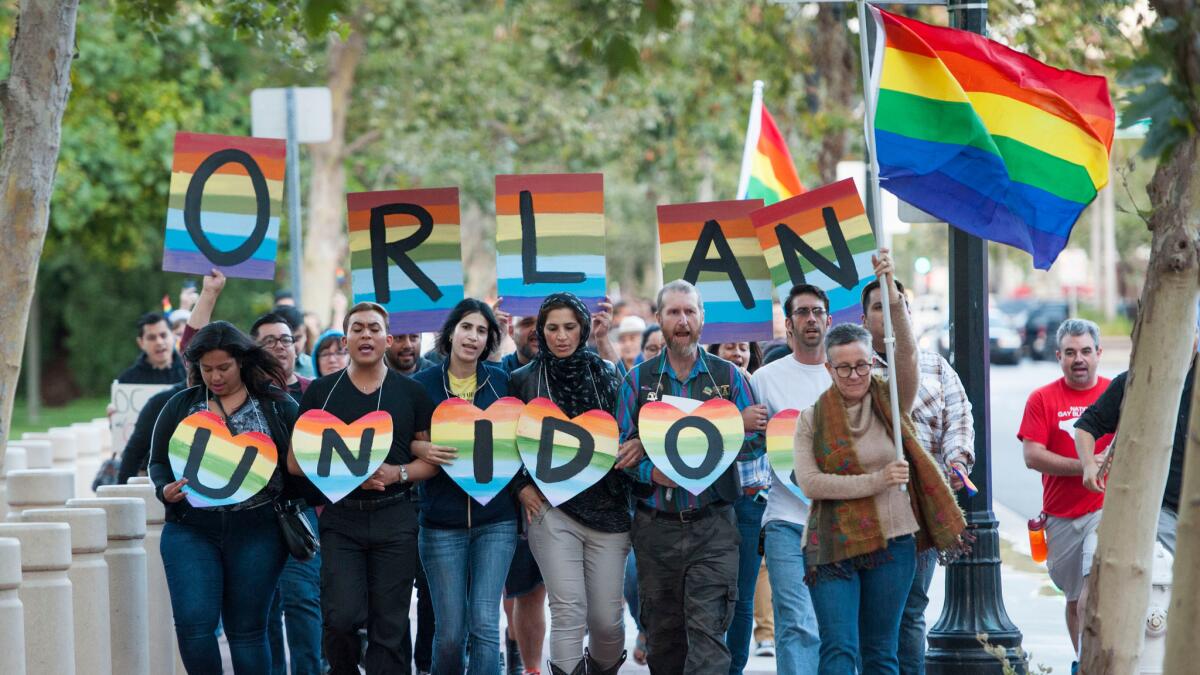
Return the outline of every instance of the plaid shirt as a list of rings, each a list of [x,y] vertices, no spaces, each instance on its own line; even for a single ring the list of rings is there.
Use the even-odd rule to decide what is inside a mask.
[[[946,360],[935,352],[918,350],[920,383],[911,416],[919,443],[948,471],[951,462],[962,462],[970,473],[974,463],[974,434],[971,404],[957,374]],[[872,372],[886,379],[888,375],[886,361],[882,355],[878,355]]]
[[[638,395],[644,385],[647,390],[662,381],[661,394],[704,400],[721,397],[720,391],[713,391],[714,379],[709,372],[705,357],[706,353],[701,350],[695,363],[686,378],[681,382],[673,372],[665,353],[634,367],[626,376],[618,392],[616,417],[619,425],[621,441],[638,437],[637,414],[639,410]],[[711,487],[697,496],[681,488],[668,488],[652,483],[653,463],[645,456],[639,464],[626,470],[631,477],[641,483],[654,485],[654,494],[641,500],[646,506],[667,511],[681,511],[704,506],[716,500],[716,492]],[[760,433],[748,433],[735,462],[742,487],[766,487],[770,485],[771,469],[765,453],[765,437]],[[741,371],[731,364],[721,360],[731,370],[727,379],[730,384],[727,398],[741,410],[754,404],[753,394]]]

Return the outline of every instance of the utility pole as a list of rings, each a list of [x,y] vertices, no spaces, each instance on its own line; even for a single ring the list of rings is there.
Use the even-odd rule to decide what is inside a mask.
[[[960,491],[958,499],[966,514],[969,532],[975,539],[971,552],[946,568],[946,599],[941,617],[929,631],[925,670],[932,675],[949,675],[963,673],[1002,673],[1002,663],[983,650],[976,636],[985,632],[991,645],[1005,647],[1009,663],[1019,673],[1027,673],[1027,663],[1019,651],[1022,635],[1006,613],[1002,594],[998,523],[992,510],[989,379],[988,290],[988,242],[951,226],[949,230],[949,260],[951,285],[950,316],[953,366],[959,375],[972,406],[976,461],[971,476],[979,491],[972,498]],[[987,0],[952,0],[948,6],[951,27],[986,35]]]

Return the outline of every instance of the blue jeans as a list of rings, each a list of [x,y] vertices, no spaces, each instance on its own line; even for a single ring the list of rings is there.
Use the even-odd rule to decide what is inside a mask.
[[[903,612],[899,636],[899,648],[898,655],[900,674],[905,675],[925,675],[924,660],[926,646],[925,621],[925,612],[929,602],[928,593],[937,564],[937,550],[931,549],[918,556],[914,579]]]
[[[826,576],[818,579],[809,587],[818,621],[820,637],[820,675],[854,675],[861,655],[862,673],[873,675],[896,675],[899,671],[897,654],[899,629],[904,606],[912,586],[916,563],[914,536],[907,535],[890,541],[886,550],[889,560],[869,569],[856,569],[845,563],[838,565],[848,578]]]
[[[772,600],[775,625],[776,661],[779,672],[791,675],[818,675],[820,639],[817,626],[817,620],[808,586],[804,583],[805,565],[803,552],[804,542],[804,526],[780,520],[771,520],[765,526],[764,552],[772,593]]]
[[[266,629],[268,612],[287,553],[271,505],[265,505],[251,510],[218,512],[189,509],[181,521],[165,523],[160,547],[171,600],[180,653],[184,665],[190,673],[221,673],[222,661],[216,635],[219,624],[223,626],[229,645],[234,672],[239,674],[258,675],[271,672],[271,656]]]
[[[517,542],[517,526],[515,520],[466,529],[421,528],[419,536],[419,548],[429,585],[436,621],[433,649],[432,673],[462,673],[466,664],[468,675],[497,675],[500,671],[499,611],[504,584]],[[469,666],[467,650],[469,640]]]
[[[285,675],[289,672],[284,647],[284,624],[286,620],[286,635],[291,675],[319,675],[323,674],[321,645],[322,637],[322,619],[320,597],[320,580],[321,556],[319,552],[311,560],[301,561],[289,556],[281,573],[269,614],[268,636],[272,654],[272,674]],[[315,509],[310,508],[303,512],[315,532],[319,531]]]
[[[624,576],[623,593],[628,611],[634,620],[639,632],[643,630],[640,622],[639,609],[639,595],[635,554],[631,548],[626,560]]]
[[[726,633],[726,643],[731,655],[730,675],[741,675],[748,659],[753,630],[753,606],[755,587],[762,557],[758,552],[759,538],[762,518],[767,504],[752,497],[743,496],[734,503],[738,530],[741,536],[737,585],[737,599],[732,621]]]

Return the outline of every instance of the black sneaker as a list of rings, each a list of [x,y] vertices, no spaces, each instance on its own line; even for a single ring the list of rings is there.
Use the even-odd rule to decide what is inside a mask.
[[[523,675],[524,671],[523,662],[517,642],[506,635],[506,654],[505,663],[508,675]]]

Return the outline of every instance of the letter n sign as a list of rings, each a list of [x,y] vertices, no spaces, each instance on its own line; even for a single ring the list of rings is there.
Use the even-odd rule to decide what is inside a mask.
[[[464,298],[459,199],[457,187],[353,193],[347,196],[352,285],[355,302],[371,301],[382,305],[388,310],[392,334],[437,331],[452,307]]]
[[[178,132],[175,139],[164,246],[163,270],[193,274],[207,274],[215,267],[227,276],[254,279],[274,279],[285,166],[286,143],[282,140],[200,134]]]
[[[592,311],[596,310],[606,291],[605,230],[603,195],[603,174],[581,174],[496,175],[497,257],[498,295],[504,299],[503,309],[517,316],[536,314],[544,297],[556,292],[569,291],[577,295]]]

